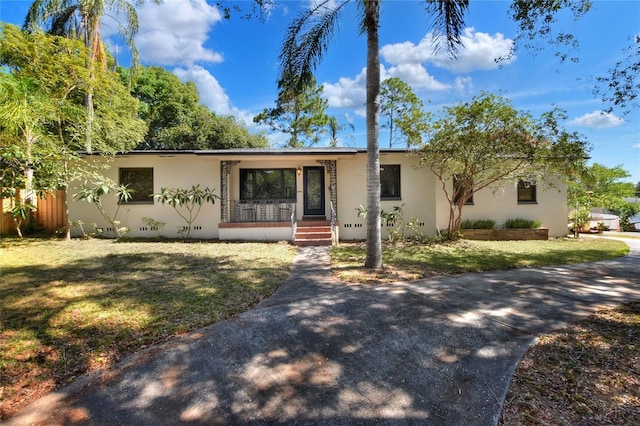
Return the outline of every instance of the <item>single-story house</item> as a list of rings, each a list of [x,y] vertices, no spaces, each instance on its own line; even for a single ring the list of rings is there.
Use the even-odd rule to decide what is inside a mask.
[[[298,244],[328,243],[339,240],[362,240],[366,238],[366,220],[358,216],[359,206],[366,206],[366,174],[367,154],[365,148],[320,148],[292,149],[240,149],[193,151],[134,151],[116,155],[104,172],[105,176],[135,190],[134,197],[126,203],[121,203],[117,220],[128,228],[130,237],[178,237],[185,224],[171,206],[160,203],[150,195],[164,188],[190,188],[194,185],[213,188],[219,197],[214,204],[205,204],[191,230],[191,237],[200,239],[286,241],[298,240]],[[449,209],[441,184],[428,168],[418,167],[419,157],[404,149],[381,149],[380,154],[381,208],[388,212],[401,205],[405,219],[416,218],[421,232],[426,235],[435,235],[439,229],[447,229]],[[465,219],[494,219],[500,225],[508,219],[519,218],[541,220],[551,236],[566,236],[567,201],[565,187],[549,189],[513,182],[497,192],[487,189],[478,192],[462,212]],[[73,186],[69,195],[69,220],[81,220],[88,231],[92,223],[108,236],[113,234],[109,224],[103,220],[94,205],[73,199]],[[114,212],[119,203],[115,196],[107,195],[101,200],[107,211]],[[75,227],[71,232],[77,236],[81,230]],[[387,236],[387,229],[383,227],[383,239]],[[106,161],[97,156],[95,161]]]

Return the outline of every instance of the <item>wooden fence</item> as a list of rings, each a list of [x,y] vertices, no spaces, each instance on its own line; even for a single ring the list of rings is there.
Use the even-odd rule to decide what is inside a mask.
[[[44,199],[37,198],[37,211],[34,212],[34,219],[41,229],[48,233],[53,233],[67,226],[66,203],[66,191],[62,190],[58,190],[46,195]],[[2,219],[1,223],[0,234],[4,236],[11,235],[16,235],[14,223],[11,214],[12,203],[10,199],[2,199]]]

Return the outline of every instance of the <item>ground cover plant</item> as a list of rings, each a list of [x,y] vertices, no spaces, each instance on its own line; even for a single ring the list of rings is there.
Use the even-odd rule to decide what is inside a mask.
[[[0,284],[0,407],[1,419],[13,414],[30,401],[88,371],[107,366],[146,346],[163,341],[171,336],[219,321],[246,310],[271,294],[287,278],[296,249],[288,244],[144,242],[119,242],[97,239],[65,241],[35,239],[23,240],[4,240],[0,242],[2,280]]]
[[[343,243],[331,251],[332,271],[337,278],[346,282],[359,282],[378,283],[418,279],[436,275],[495,270],[514,268],[577,263],[616,258],[628,254],[628,248],[623,242],[606,239],[561,239],[542,241],[481,241],[459,240],[446,243],[430,244],[410,244],[386,245],[383,249],[384,266],[382,270],[374,271],[363,268],[365,248],[363,243]]]
[[[640,425],[640,300],[613,308],[604,309],[587,318],[556,332],[541,336],[538,342],[527,351],[514,373],[505,401],[501,418],[501,425]]]

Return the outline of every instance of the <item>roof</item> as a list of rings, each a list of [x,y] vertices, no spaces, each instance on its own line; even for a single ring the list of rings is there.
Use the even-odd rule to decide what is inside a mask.
[[[117,153],[116,155],[122,156],[133,155],[147,155],[168,156],[187,155],[210,156],[298,156],[302,155],[307,156],[324,155],[322,156],[349,155],[354,155],[360,153],[366,153],[367,149],[363,147],[314,147],[310,148],[242,148],[226,149],[204,150],[135,150]],[[391,153],[408,153],[412,151],[405,148],[388,148],[379,150],[380,154]]]

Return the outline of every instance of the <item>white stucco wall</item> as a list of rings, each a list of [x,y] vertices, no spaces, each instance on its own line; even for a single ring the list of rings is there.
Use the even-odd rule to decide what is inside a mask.
[[[426,169],[416,167],[418,158],[404,153],[385,153],[380,156],[380,165],[400,165],[401,183],[401,200],[381,200],[381,210],[391,212],[395,206],[403,206],[403,212],[406,222],[413,217],[417,218],[420,224],[420,231],[426,235],[435,235],[434,176]],[[367,204],[366,193],[366,153],[362,153],[350,158],[342,158],[337,161],[339,218],[340,224],[340,239],[345,240],[359,240],[366,239],[366,220],[358,217],[357,210],[360,206],[366,208]],[[388,237],[388,228],[383,226],[383,239]]]
[[[154,183],[153,188],[154,192],[160,192],[162,187],[173,188],[187,188],[199,184],[201,188],[209,187],[220,196],[219,184],[220,180],[219,160],[214,158],[191,155],[162,156],[149,154],[126,156],[117,156],[103,174],[118,183],[119,177],[119,168],[153,168]],[[154,237],[161,236],[173,238],[179,236],[178,232],[179,228],[186,225],[171,206],[155,202],[151,204],[122,204],[117,217],[121,225],[129,228],[128,237]],[[72,196],[76,191],[73,184],[69,191],[69,217],[71,221],[83,220],[86,232],[93,232],[92,222],[105,230],[111,226],[101,216],[95,206],[86,202],[73,200]],[[220,220],[220,206],[218,200],[215,205],[208,203],[204,205],[192,226],[191,237],[211,239],[218,238],[218,224]],[[115,195],[108,194],[102,197],[102,203],[111,215],[117,209],[117,200]],[[145,217],[158,221],[166,222],[165,226],[157,231],[150,230],[144,221]],[[72,228],[72,235],[80,235],[79,228]],[[106,232],[105,236],[113,236],[113,233]]]
[[[567,218],[568,212],[567,205],[566,184],[557,184],[558,188],[553,188],[539,184],[537,188],[537,202],[520,204],[517,201],[517,186],[516,182],[509,182],[495,192],[493,188],[486,188],[474,194],[473,205],[464,205],[462,219],[478,220],[483,219],[492,219],[497,222],[496,227],[503,227],[505,220],[519,218],[542,221],[542,227],[549,228],[549,235],[554,237],[567,236]],[[447,229],[449,214],[448,205],[443,191],[439,188],[438,197],[438,213],[437,224],[443,229]],[[448,182],[450,191],[452,183]]]
[[[216,194],[221,195],[220,168],[221,160],[240,161],[232,167],[229,177],[228,200],[239,200],[239,170],[243,168],[303,168],[307,166],[319,166],[318,160],[327,159],[337,160],[339,236],[343,240],[362,240],[366,238],[366,220],[357,217],[357,209],[361,206],[366,207],[366,152],[326,156],[297,154],[280,157],[276,155],[250,156],[239,154],[235,156],[200,155],[182,153],[161,155],[148,153],[117,156],[105,172],[106,176],[117,182],[120,167],[132,168],[151,167],[154,171],[154,192],[159,192],[162,187],[177,188],[190,188],[193,184],[215,189]],[[403,206],[405,221],[417,217],[422,234],[433,236],[440,229],[447,229],[449,210],[440,183],[427,168],[417,168],[418,158],[410,154],[399,152],[382,153],[380,159],[381,165],[401,165],[401,198],[396,200],[382,200],[381,209],[391,212],[395,206]],[[465,206],[462,219],[494,219],[500,227],[507,219],[520,218],[541,220],[552,236],[562,236],[567,234],[566,186],[561,185],[561,190],[537,186],[537,204],[517,204],[516,183],[511,183],[495,193],[489,188],[474,194],[474,204]],[[122,224],[130,229],[129,237],[179,237],[178,230],[185,224],[172,207],[155,202],[151,204],[122,204],[118,218]],[[288,240],[291,232],[289,227],[241,228],[218,228],[221,219],[219,199],[215,205],[204,205],[191,233],[192,238],[225,239]],[[76,190],[72,187],[69,192],[69,204],[70,220],[83,220],[86,231],[91,232],[93,222],[105,229],[110,226],[99,214],[94,205],[71,199]],[[297,218],[301,221],[303,214],[303,176],[297,176]],[[325,172],[325,217],[330,218],[330,175]],[[102,199],[109,213],[115,211],[117,204],[116,196],[108,195]],[[145,217],[167,223],[158,231],[151,230],[144,222]],[[387,228],[383,226],[383,239],[388,237]],[[72,235],[80,235],[79,229],[73,228]]]

